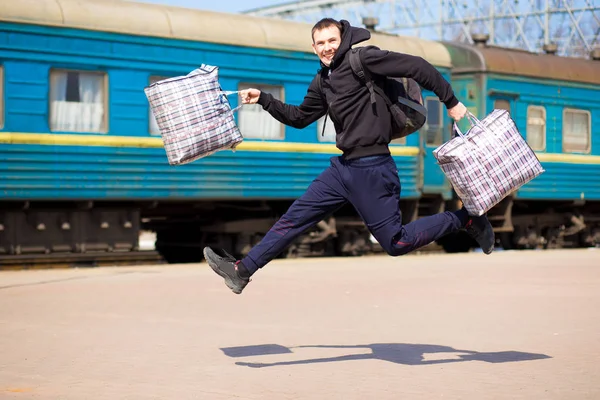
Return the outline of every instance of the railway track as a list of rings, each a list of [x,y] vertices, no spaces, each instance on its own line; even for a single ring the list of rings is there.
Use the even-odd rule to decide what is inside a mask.
[[[75,253],[30,254],[24,255],[12,255],[0,256],[0,270],[42,269],[59,268],[88,267],[115,266],[122,266],[146,264],[155,264],[166,263],[161,255],[155,251],[139,251],[135,252],[97,252]]]
[[[0,255],[0,270],[48,269],[57,268],[77,268],[111,266],[124,266],[150,264],[154,265],[159,264],[168,264],[158,251],[150,250],[145,251],[129,252],[102,252],[68,253],[35,254],[17,255]],[[416,251],[415,254],[421,254],[444,253],[443,249],[439,246],[435,244],[431,244]],[[372,254],[384,254],[380,248],[376,247]]]

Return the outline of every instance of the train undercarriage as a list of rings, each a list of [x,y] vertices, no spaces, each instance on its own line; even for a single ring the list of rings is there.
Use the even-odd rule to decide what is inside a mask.
[[[41,202],[17,202],[3,203],[0,212],[0,256],[31,254],[108,252],[138,252],[140,232],[150,231],[156,234],[155,248],[167,262],[196,262],[202,260],[202,248],[207,245],[220,247],[241,258],[252,248],[287,209],[291,203],[287,201],[257,201],[238,202],[217,201],[197,202],[145,202],[133,203],[85,202],[63,203]],[[505,249],[550,249],[600,246],[600,202],[566,202],[524,201],[508,197],[488,213],[496,233],[497,245]],[[298,237],[279,257],[344,256],[358,256],[382,251],[351,206],[345,206]],[[404,223],[445,210],[457,209],[461,204],[456,201],[444,201],[438,197],[425,197],[419,200],[404,200],[401,205]],[[477,245],[463,231],[443,238],[437,242],[446,252],[466,252]]]

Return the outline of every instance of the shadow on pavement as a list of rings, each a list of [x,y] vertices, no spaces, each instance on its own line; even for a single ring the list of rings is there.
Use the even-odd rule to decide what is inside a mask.
[[[547,355],[514,351],[484,352],[457,349],[447,346],[423,344],[389,343],[376,343],[363,345],[313,345],[299,346],[290,348],[285,346],[274,344],[268,344],[237,347],[221,348],[225,355],[234,358],[282,354],[291,354],[293,348],[319,348],[354,349],[361,350],[370,349],[372,353],[351,354],[333,357],[305,359],[264,363],[237,362],[238,365],[256,368],[287,365],[306,364],[357,360],[374,359],[406,365],[424,365],[450,363],[470,361],[479,361],[491,363],[519,362],[552,358]],[[425,354],[438,354],[435,360],[426,360]],[[442,353],[452,353],[445,358]]]

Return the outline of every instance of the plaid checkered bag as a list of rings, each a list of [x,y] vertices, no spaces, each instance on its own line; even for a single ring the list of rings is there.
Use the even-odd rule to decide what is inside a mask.
[[[239,108],[231,109],[227,96],[236,92],[226,92],[222,91],[218,81],[218,67],[202,64],[199,68],[184,76],[171,78],[159,81],[144,89],[147,98],[161,134],[169,163],[175,165],[189,163],[198,159],[212,154],[220,150],[233,149],[244,140],[233,118],[233,112]]]
[[[518,131],[514,122],[506,110],[497,109],[480,121],[470,113],[466,114],[473,125],[466,134],[462,134],[455,123],[454,128],[459,135],[434,150],[433,154],[469,213],[476,216],[483,215],[511,193],[544,172],[539,160]]]

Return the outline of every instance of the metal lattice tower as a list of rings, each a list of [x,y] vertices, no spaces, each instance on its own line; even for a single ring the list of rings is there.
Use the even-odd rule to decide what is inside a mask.
[[[426,39],[473,43],[473,37],[477,35],[489,35],[488,43],[497,46],[525,49],[532,52],[553,51],[560,55],[587,58],[594,49],[600,47],[600,0],[360,0],[305,0],[285,3],[279,5],[250,10],[244,14],[282,18],[313,23],[324,17],[349,20],[353,25],[376,25],[376,30],[408,36],[415,36]]]

